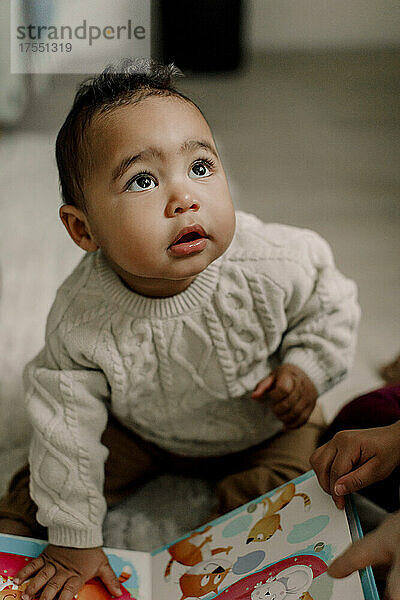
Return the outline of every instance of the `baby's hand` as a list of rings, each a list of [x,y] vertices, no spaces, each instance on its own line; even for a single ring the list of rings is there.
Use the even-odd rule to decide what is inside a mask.
[[[288,363],[280,366],[266,378],[260,381],[252,394],[252,398],[259,398],[272,400],[272,409],[275,414],[285,425],[287,429],[295,429],[306,423],[315,406],[318,395],[317,391],[314,385],[304,372],[296,366]]]
[[[121,596],[120,583],[110,566],[106,556],[101,548],[70,548],[49,544],[39,557],[34,559],[19,571],[14,579],[15,584],[19,584],[32,577],[22,596],[22,600],[29,600],[41,591],[40,600],[51,600],[57,596],[61,600],[71,600],[80,590],[86,582],[94,577],[99,577],[112,595]]]
[[[371,484],[387,477],[400,463],[400,421],[390,426],[360,430],[348,430],[339,432],[328,442],[316,450],[310,458],[310,462],[317,475],[320,485],[327,493],[331,494],[338,508],[344,508],[344,494],[357,491]]]

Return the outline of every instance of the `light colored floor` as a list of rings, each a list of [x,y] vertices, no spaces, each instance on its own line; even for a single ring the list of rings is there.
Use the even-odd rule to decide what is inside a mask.
[[[400,351],[400,249],[399,98],[400,50],[367,52],[273,55],[256,57],[238,74],[192,78],[181,81],[180,89],[199,103],[212,127],[231,182],[232,191],[237,207],[255,213],[264,219],[308,227],[321,233],[332,245],[339,267],[357,282],[363,314],[355,365],[348,378],[321,400],[329,418],[352,396],[382,384],[376,369]],[[55,135],[72,101],[75,86],[81,77],[65,77],[52,79],[49,86],[39,77],[35,85],[41,92],[17,130],[5,132],[0,138],[0,264],[2,279],[0,308],[1,384],[0,448],[23,447],[27,428],[21,401],[21,371],[23,364],[39,350],[43,340],[45,318],[57,287],[82,255],[67,237],[57,215],[59,201],[54,154]],[[165,535],[153,534],[153,513],[145,519],[141,508],[139,514],[143,538],[134,547],[145,549],[182,534],[191,525],[190,518],[181,529],[171,528],[166,513],[164,521]],[[1,463],[10,474],[25,454],[12,451],[6,454]],[[132,530],[137,528],[137,515],[125,518],[124,545],[129,546]],[[115,544],[113,519],[122,520],[120,515],[111,513],[110,543]],[[138,501],[140,506],[147,506],[147,487]]]

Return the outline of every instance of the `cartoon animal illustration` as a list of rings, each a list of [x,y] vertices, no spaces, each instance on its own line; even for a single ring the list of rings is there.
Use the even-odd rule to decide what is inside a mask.
[[[260,501],[264,506],[265,511],[263,517],[254,524],[248,535],[247,544],[254,542],[264,542],[271,538],[274,533],[278,530],[282,530],[280,522],[280,515],[275,514],[290,503],[294,497],[301,497],[304,503],[304,507],[307,511],[311,505],[311,499],[306,493],[296,493],[295,485],[289,482],[283,489],[275,501],[271,501],[268,497]]]
[[[218,593],[218,588],[230,571],[232,566],[229,561],[219,558],[210,558],[196,565],[190,569],[180,578],[179,583],[181,588],[182,594],[181,600],[188,598],[200,598],[212,592]]]
[[[212,536],[210,535],[205,538],[198,546],[192,542],[193,538],[202,535],[211,529],[211,526],[207,526],[206,528],[200,531],[192,533],[190,536],[174,544],[167,549],[171,557],[165,569],[164,577],[168,578],[170,575],[173,562],[175,561],[185,566],[193,566],[216,554],[224,552],[224,553],[228,554],[232,548],[232,546],[217,548],[210,550],[204,547],[212,541]]]
[[[251,600],[313,600],[308,591],[313,581],[313,572],[311,568],[305,565],[296,565],[283,570],[276,576],[268,579],[265,583],[259,582],[255,585],[253,592],[251,594]]]
[[[221,591],[215,599],[228,600],[313,600],[309,590],[314,580],[327,571],[327,564],[318,556],[307,554],[296,554],[269,565],[237,581]]]

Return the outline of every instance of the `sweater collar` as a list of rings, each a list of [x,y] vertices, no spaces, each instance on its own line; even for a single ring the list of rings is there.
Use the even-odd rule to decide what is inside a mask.
[[[117,303],[120,307],[143,317],[166,318],[186,313],[204,303],[209,301],[212,294],[217,286],[221,257],[212,263],[194,279],[190,285],[182,292],[173,296],[162,298],[146,297],[127,288],[120,278],[111,267],[102,253],[99,249],[95,254],[95,268],[100,278],[103,289],[108,298]]]

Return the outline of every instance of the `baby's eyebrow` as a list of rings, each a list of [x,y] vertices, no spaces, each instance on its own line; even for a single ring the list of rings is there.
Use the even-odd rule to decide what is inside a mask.
[[[215,149],[207,140],[203,140],[189,139],[184,142],[181,146],[179,150],[180,154],[191,151],[199,149],[205,149],[210,152],[218,159],[217,153]]]
[[[121,161],[113,171],[111,176],[112,182],[117,181],[125,172],[130,166],[139,160],[142,160],[147,158],[154,157],[163,159],[165,157],[165,153],[159,148],[153,147],[149,147],[136,154],[125,157]],[[184,141],[178,150],[178,154],[184,154],[188,152],[191,152],[197,149],[205,149],[214,155],[216,159],[218,159],[218,155],[214,147],[206,140],[201,140],[189,139]]]
[[[113,183],[119,179],[131,165],[141,159],[144,159],[150,157],[158,157],[160,158],[164,155],[161,151],[155,148],[150,148],[150,147],[134,155],[131,155],[124,158],[122,160],[112,172],[111,178]]]

